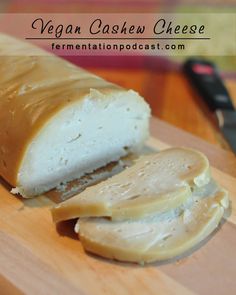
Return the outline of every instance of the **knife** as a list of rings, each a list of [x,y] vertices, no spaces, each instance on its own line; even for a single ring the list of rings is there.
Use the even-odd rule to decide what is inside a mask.
[[[228,142],[234,152],[236,153],[236,111],[229,94],[225,86],[215,65],[211,62],[202,59],[190,58],[185,62],[183,67],[184,71],[203,99],[210,109],[211,111],[215,112],[216,116],[218,120],[219,127],[225,138]]]

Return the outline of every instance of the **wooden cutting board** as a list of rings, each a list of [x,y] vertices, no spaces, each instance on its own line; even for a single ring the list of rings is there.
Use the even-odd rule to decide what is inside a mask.
[[[0,294],[38,294],[58,294],[85,294],[89,295],[96,294],[122,295],[131,294],[137,295],[142,294],[179,294],[183,295],[198,294],[211,295],[236,294],[236,161],[234,155],[213,146],[195,137],[154,118],[151,124],[152,136],[147,145],[158,150],[172,145],[189,146],[200,149],[209,157],[212,167],[213,175],[220,184],[229,190],[232,208],[230,217],[212,237],[186,255],[182,259],[169,262],[156,263],[145,266],[141,266],[133,264],[113,262],[85,253],[73,229],[74,221],[64,222],[56,227],[52,222],[50,212],[48,208],[53,202],[43,196],[34,199],[24,200],[12,196],[4,183],[0,187]]]

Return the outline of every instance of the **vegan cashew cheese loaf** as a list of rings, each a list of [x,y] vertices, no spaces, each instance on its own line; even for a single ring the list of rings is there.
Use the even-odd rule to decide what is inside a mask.
[[[108,82],[60,58],[45,52],[32,45],[0,33],[0,172],[2,177],[14,187],[12,193],[19,193],[25,197],[31,197],[52,189],[62,182],[66,182],[78,178],[123,156],[141,147],[148,136],[150,110],[148,105],[136,92],[124,89]]]

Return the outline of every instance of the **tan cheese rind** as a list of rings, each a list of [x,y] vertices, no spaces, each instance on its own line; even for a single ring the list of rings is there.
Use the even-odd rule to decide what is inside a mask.
[[[80,217],[101,216],[105,216],[120,220],[130,218],[139,218],[158,211],[166,211],[177,207],[186,200],[191,193],[191,188],[196,186],[201,187],[210,181],[209,163],[206,157],[201,153],[192,149],[182,148],[172,148],[158,153],[140,157],[133,166],[107,180],[87,189],[83,192],[66,201],[59,204],[52,208],[52,214],[54,222]]]
[[[103,218],[82,218],[78,220],[75,230],[79,233],[80,239],[84,248],[88,251],[103,257],[124,261],[143,263],[165,260],[178,256],[189,250],[199,243],[212,233],[217,227],[223,217],[224,211],[228,208],[229,202],[228,195],[226,191],[222,189],[215,189],[215,185],[212,183],[199,191],[194,193],[180,211],[176,210],[139,220],[127,221],[113,221]]]

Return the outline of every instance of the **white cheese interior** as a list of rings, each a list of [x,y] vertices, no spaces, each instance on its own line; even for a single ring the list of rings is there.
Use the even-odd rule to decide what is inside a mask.
[[[18,186],[13,192],[19,192],[25,196],[33,196],[55,187],[61,182],[69,181],[79,177],[96,169],[127,154],[128,150],[134,150],[140,147],[148,136],[148,130],[150,111],[148,106],[142,99],[138,99],[137,95],[134,91],[123,92],[111,95],[108,98],[96,90],[91,90],[89,95],[84,99],[73,104],[64,109],[57,114],[50,120],[33,140],[30,144],[24,157],[23,162],[18,175]]]

